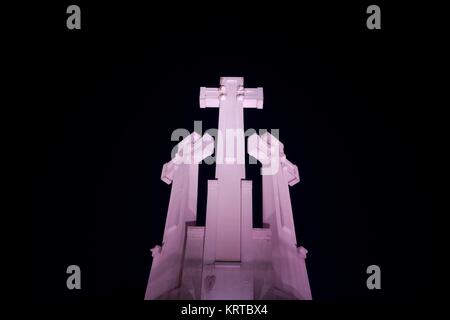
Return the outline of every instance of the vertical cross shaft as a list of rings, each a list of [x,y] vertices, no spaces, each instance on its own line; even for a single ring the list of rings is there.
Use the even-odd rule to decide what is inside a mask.
[[[261,109],[263,105],[263,95],[262,88],[248,89],[243,88],[243,78],[237,77],[223,77],[220,82],[221,88],[200,88],[200,108],[208,107],[219,108],[219,114],[216,156],[216,176],[218,187],[218,194],[217,215],[216,219],[217,225],[215,241],[215,261],[241,261],[241,180],[245,178],[245,146],[243,112],[243,108],[256,108]]]

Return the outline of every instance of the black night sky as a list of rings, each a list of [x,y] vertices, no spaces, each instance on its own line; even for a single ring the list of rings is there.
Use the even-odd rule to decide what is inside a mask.
[[[79,3],[82,13],[82,30],[66,30],[66,3],[48,9],[45,30],[39,40],[45,52],[38,67],[42,69],[42,106],[31,111],[36,125],[32,136],[34,157],[33,205],[34,251],[36,300],[108,298],[139,301],[143,299],[151,264],[150,248],[161,243],[171,187],[160,181],[162,165],[169,160],[175,142],[170,141],[171,132],[178,127],[193,130],[194,120],[203,120],[203,130],[217,127],[218,109],[199,109],[199,86],[218,87],[220,76],[243,76],[246,87],[264,87],[264,110],[245,110],[245,128],[279,129],[287,158],[299,167],[301,182],[290,189],[298,242],[309,250],[307,264],[313,298],[317,300],[351,299],[355,300],[418,299],[428,290],[429,278],[421,276],[429,267],[423,254],[429,250],[429,222],[424,218],[430,205],[421,184],[422,174],[419,145],[424,128],[417,126],[423,116],[413,106],[418,86],[414,79],[419,70],[414,66],[417,30],[411,33],[399,19],[406,14],[399,9],[382,5],[382,30],[366,29],[366,4],[280,7],[258,4],[257,12],[231,3],[222,10],[217,8],[200,11],[176,6],[176,15],[168,9],[122,4],[95,7],[83,1]],[[214,166],[201,165],[199,181],[198,223],[205,223],[206,181],[214,177]],[[254,225],[261,225],[261,204],[259,166],[247,166],[247,178],[254,181]],[[82,271],[82,291],[66,290],[66,266],[78,264]],[[380,265],[382,274],[382,289],[370,291],[366,286],[366,267],[372,264]]]

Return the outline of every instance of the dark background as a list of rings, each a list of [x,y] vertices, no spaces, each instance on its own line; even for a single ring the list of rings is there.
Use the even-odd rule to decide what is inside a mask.
[[[161,243],[171,187],[160,181],[161,166],[169,160],[174,143],[169,139],[175,128],[193,129],[194,120],[203,120],[203,130],[217,127],[218,109],[199,109],[198,98],[200,86],[218,87],[220,76],[243,76],[247,87],[264,87],[264,110],[245,110],[245,128],[278,128],[288,159],[298,165],[302,182],[290,188],[298,242],[309,250],[307,264],[313,298],[317,300],[340,299],[376,300],[423,299],[429,291],[432,264],[427,256],[430,244],[429,201],[422,184],[421,147],[426,118],[424,110],[418,108],[420,87],[417,82],[422,66],[420,62],[420,28],[415,28],[406,6],[396,8],[380,2],[382,30],[366,29],[366,9],[369,4],[327,4],[288,6],[259,4],[246,8],[236,2],[201,6],[170,4],[166,8],[124,3],[97,5],[81,1],[45,7],[45,26],[38,35],[38,50],[44,52],[38,63],[41,106],[32,108],[33,127],[33,271],[35,298],[51,301],[96,298],[109,298],[139,301],[143,299],[151,264],[150,248]],[[201,165],[199,185],[198,223],[204,223],[207,179],[214,178],[214,166]],[[254,181],[254,224],[261,225],[261,204],[259,166],[247,166],[247,178]],[[72,264],[80,265],[82,272],[82,290],[66,290],[66,267]],[[82,30],[66,30],[66,7],[71,4],[80,4]],[[368,290],[366,268],[373,263],[381,267],[382,290]]]

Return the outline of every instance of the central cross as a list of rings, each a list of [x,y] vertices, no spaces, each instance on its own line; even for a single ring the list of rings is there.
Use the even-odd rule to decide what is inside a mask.
[[[220,82],[220,88],[200,88],[200,108],[219,108],[219,116],[216,155],[216,171],[215,175],[218,185],[217,227],[215,243],[215,261],[241,261],[241,180],[245,178],[245,147],[243,108],[254,108],[263,109],[263,88],[243,88],[243,77],[221,77]]]

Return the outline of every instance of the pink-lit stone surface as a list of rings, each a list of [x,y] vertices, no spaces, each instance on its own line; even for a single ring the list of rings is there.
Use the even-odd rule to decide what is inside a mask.
[[[243,78],[225,77],[220,80],[221,88],[200,88],[200,108],[219,108],[219,132],[223,133],[228,129],[243,133],[236,137],[237,144],[231,148],[226,147],[232,142],[226,134],[218,135],[217,140],[215,180],[208,180],[206,226],[196,226],[198,163],[213,153],[214,143],[213,138],[206,134],[202,137],[195,132],[179,143],[178,152],[172,160],[164,165],[161,179],[172,187],[162,246],[156,246],[152,251],[153,261],[146,292],[145,299],[238,299],[242,300],[265,299],[312,299],[305,263],[307,249],[297,246],[289,188],[300,181],[298,167],[287,160],[282,143],[269,133],[249,136],[247,152],[261,162],[263,185],[263,228],[253,228],[252,215],[252,182],[245,179],[244,132],[244,108],[263,108],[263,88],[248,89],[243,87]]]

